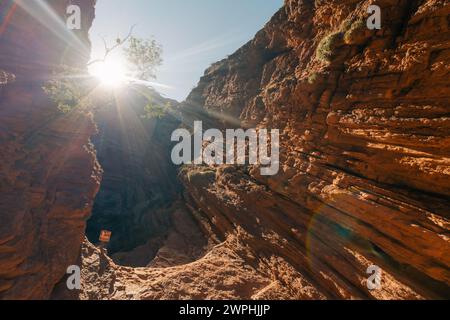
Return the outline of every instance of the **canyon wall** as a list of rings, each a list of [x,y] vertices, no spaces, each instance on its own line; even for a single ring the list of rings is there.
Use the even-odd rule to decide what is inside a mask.
[[[430,0],[426,1],[387,0],[383,1],[291,1],[286,4],[254,39],[228,58],[211,66],[186,102],[193,107],[199,106],[217,117],[219,122],[240,122],[241,126],[281,129],[281,171],[273,177],[260,175],[259,168],[208,168],[207,175],[196,168],[187,171],[183,180],[193,206],[198,207],[220,237],[226,239],[235,233],[250,238],[250,246],[260,259],[283,259],[301,278],[308,279],[320,294],[330,298],[375,297],[449,297],[450,273],[449,209],[450,183],[450,80],[450,41],[449,1]],[[367,265],[376,265],[384,270],[383,290],[369,292],[365,286]],[[367,8],[371,3],[381,7],[382,29],[370,31],[366,26]],[[303,287],[287,276],[279,285],[300,296]],[[280,278],[280,266],[271,267],[271,278]]]
[[[155,91],[146,89],[151,97],[151,104],[169,108],[171,111],[156,118],[149,118],[144,108],[148,102],[138,91],[126,88],[115,90],[116,101],[111,105],[97,108],[94,117],[99,131],[92,139],[99,162],[104,172],[101,187],[95,200],[91,218],[88,222],[87,236],[92,243],[97,243],[100,230],[112,230],[113,236],[108,246],[108,252],[118,264],[136,267],[144,267],[150,264],[174,230],[174,217],[179,220],[181,215],[190,215],[181,202],[181,186],[177,177],[177,168],[171,161],[171,133],[181,125],[176,111],[179,107],[178,102],[163,97]],[[186,244],[180,244],[176,250],[166,255],[168,259],[186,262],[191,260]],[[196,229],[194,224],[191,234],[196,232],[200,238],[202,233]]]
[[[64,276],[67,267],[77,261],[84,236],[86,220],[90,213],[94,197],[99,187],[101,171],[96,161],[95,152],[89,141],[90,136],[96,132],[91,116],[76,112],[62,114],[41,89],[45,80],[49,78],[53,68],[61,64],[82,67],[86,64],[90,50],[88,32],[94,17],[95,0],[51,0],[47,1],[4,1],[1,9],[8,9],[7,16],[2,25],[0,40],[0,74],[7,74],[6,78],[13,81],[1,81],[0,88],[0,194],[0,299],[48,299],[55,284]],[[68,4],[78,4],[82,12],[82,30],[70,31],[66,28],[64,17]]]
[[[450,135],[449,109],[450,93],[449,0],[310,1],[287,0],[284,6],[252,40],[228,58],[211,65],[183,106],[184,124],[191,127],[193,120],[203,120],[205,128],[257,127],[281,130],[280,171],[276,176],[261,176],[258,166],[185,166],[180,171],[180,178],[185,188],[183,198],[197,224],[208,238],[207,253],[195,261],[187,264],[135,269],[116,265],[102,252],[87,243],[83,247],[83,289],[77,297],[83,299],[415,299],[450,297],[450,241],[449,237]],[[382,30],[368,30],[365,25],[369,4],[380,5],[382,12]],[[371,265],[381,268],[381,288],[368,290],[368,269]]]
[[[173,175],[171,164],[164,165],[170,148],[159,140],[173,129],[173,122],[162,120],[156,149],[149,148],[149,134],[157,127],[134,128],[132,144],[125,139],[127,131],[117,126],[120,117],[115,113],[99,114],[100,134],[94,138],[105,167],[105,183],[98,201],[100,222],[94,220],[93,240],[99,228],[110,222],[108,215],[133,212],[134,225],[163,225],[162,238],[143,244],[143,239],[127,239],[128,226],[120,235],[120,244],[139,245],[132,253],[114,257],[115,261],[144,268],[121,266],[82,237],[102,175],[89,139],[96,131],[89,116],[77,113],[61,115],[40,89],[52,66],[63,60],[81,66],[86,62],[87,32],[93,17],[94,0],[80,0],[86,19],[78,38],[86,45],[83,49],[63,42],[59,36],[18,8],[0,42],[0,81],[0,119],[1,171],[0,234],[0,298],[48,298],[69,264],[82,264],[82,290],[68,293],[62,280],[51,298],[84,299],[417,299],[450,297],[449,197],[450,193],[450,75],[450,4],[448,0],[301,1],[289,0],[254,38],[230,57],[211,66],[179,110],[183,126],[191,126],[193,120],[204,120],[204,128],[256,127],[281,130],[280,171],[276,176],[261,176],[259,166],[183,166],[178,174],[184,190],[164,179]],[[382,30],[368,30],[365,26],[368,4],[378,4],[382,10]],[[146,205],[161,193],[175,203],[165,212],[157,213]],[[369,291],[367,268],[374,265],[382,269],[381,288]],[[47,1],[61,16],[67,1]],[[129,114],[126,121],[139,125],[136,119]],[[140,177],[138,171],[147,168],[150,174]]]

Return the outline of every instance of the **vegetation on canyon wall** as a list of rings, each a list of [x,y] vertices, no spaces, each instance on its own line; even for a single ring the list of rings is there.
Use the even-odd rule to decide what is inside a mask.
[[[118,38],[115,44],[111,46],[104,42],[104,56],[100,59],[95,60],[88,63],[90,67],[96,64],[105,63],[112,53],[123,46],[124,57],[128,64],[128,72],[123,80],[127,87],[127,90],[134,90],[142,95],[147,101],[145,109],[147,118],[160,118],[166,113],[170,106],[166,105],[161,106],[152,102],[152,98],[153,90],[143,83],[156,78],[155,69],[162,64],[162,48],[154,39],[143,39],[137,38],[132,35],[133,27],[130,32],[124,39]],[[71,112],[74,108],[90,111],[99,106],[111,106],[115,104],[115,99],[110,90],[103,92],[97,89],[100,84],[97,80],[84,69],[76,68],[65,65],[61,65],[54,70],[52,79],[45,84],[43,89],[57,106],[59,110],[65,113]]]
[[[327,62],[331,61],[335,54],[338,49],[338,44],[342,43],[343,37],[343,33],[341,32],[335,32],[326,36],[322,39],[318,45],[316,52],[316,54],[317,58],[323,61]]]

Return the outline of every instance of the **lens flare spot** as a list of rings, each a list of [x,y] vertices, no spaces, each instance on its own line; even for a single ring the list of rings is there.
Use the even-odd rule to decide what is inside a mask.
[[[89,73],[98,79],[102,85],[109,87],[118,87],[124,84],[126,80],[126,70],[124,66],[118,61],[112,60],[109,60],[96,63],[89,67]]]

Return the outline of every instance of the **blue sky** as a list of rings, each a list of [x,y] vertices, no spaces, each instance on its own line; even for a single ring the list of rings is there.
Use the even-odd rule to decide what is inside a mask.
[[[93,43],[93,58],[102,54],[103,43],[101,37],[105,37],[111,44],[119,36],[127,35],[130,26],[137,24],[134,35],[138,37],[147,38],[153,36],[163,47],[163,56],[164,62],[158,72],[157,82],[170,86],[170,88],[156,88],[166,96],[182,101],[196,84],[206,68],[212,63],[226,57],[244,44],[254,36],[283,4],[283,0],[127,0],[98,0],[95,20],[91,33],[91,39]]]

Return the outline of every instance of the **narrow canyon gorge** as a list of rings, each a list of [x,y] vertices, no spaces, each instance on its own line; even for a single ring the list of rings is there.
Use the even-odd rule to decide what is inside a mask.
[[[170,112],[157,119],[145,119],[143,99],[125,91],[114,108],[99,106],[90,111],[83,110],[61,113],[42,88],[57,65],[63,63],[85,69],[90,53],[89,31],[95,18],[95,0],[45,0],[49,7],[62,18],[68,4],[79,4],[83,14],[82,29],[66,35],[48,30],[48,24],[31,17],[26,8],[15,6],[8,27],[0,33],[0,299],[257,299],[274,300],[335,299],[450,299],[450,0],[289,0],[248,43],[228,57],[210,66],[186,100],[180,103],[153,92],[153,103],[170,106]],[[173,165],[171,133],[179,127],[192,127],[194,121],[203,121],[204,128],[267,128],[280,130],[280,172],[274,176],[262,176],[258,165]],[[81,265],[81,290],[69,291],[66,286],[66,270],[69,265]],[[382,29],[369,30],[365,25],[368,5],[378,5],[382,10]],[[380,290],[367,289],[368,267],[377,265],[383,271]],[[114,232],[107,253],[97,247],[98,233],[105,228]]]

